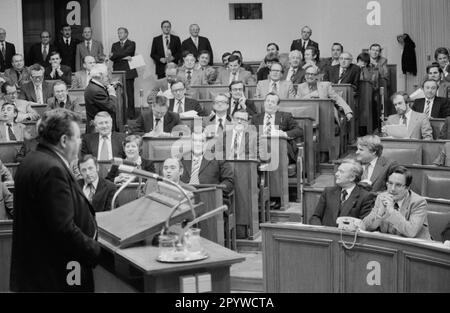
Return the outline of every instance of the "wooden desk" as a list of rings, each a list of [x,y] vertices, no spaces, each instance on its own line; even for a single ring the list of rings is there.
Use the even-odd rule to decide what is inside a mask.
[[[444,247],[442,243],[431,243],[417,239],[409,239],[378,233],[358,233],[356,244],[354,248],[350,250],[345,249],[341,244],[340,231],[336,228],[298,224],[294,225],[268,224],[262,224],[262,233],[264,290],[269,293],[290,292],[443,292],[450,292],[450,248]],[[343,240],[351,243],[355,234],[344,231]],[[379,281],[373,278],[379,276]]]
[[[429,120],[433,130],[433,137],[436,141],[437,140],[440,134],[442,128],[445,123],[445,120],[447,119],[435,119],[433,118]]]
[[[102,245],[103,259],[102,265],[116,276],[140,292],[153,292],[157,293],[172,292],[181,292],[180,277],[185,276],[195,276],[201,274],[209,274],[211,278],[211,291],[215,293],[230,292],[230,266],[236,263],[243,262],[245,258],[238,254],[219,245],[202,238],[202,245],[210,257],[202,261],[183,263],[161,263],[155,260],[159,254],[159,247],[147,246],[137,246],[124,249],[118,249],[100,238],[98,242]],[[103,276],[105,271],[96,274],[96,288],[101,289],[108,288],[108,279]],[[107,286],[98,285],[99,283],[106,284]],[[118,288],[120,292],[123,288]]]
[[[13,220],[0,220],[0,293],[9,291],[10,271],[11,256],[12,242],[12,238]]]
[[[435,159],[444,145],[446,141],[440,140],[421,140],[405,139],[401,139],[381,138],[382,144],[385,150],[390,149],[409,149],[413,150],[417,149],[421,147],[422,153],[421,157],[422,161],[422,165],[432,165]]]
[[[229,85],[193,85],[189,88],[196,94],[198,100],[214,100],[216,94],[222,93],[229,94]],[[256,93],[256,85],[246,85],[244,94],[247,99],[252,99]]]
[[[16,161],[16,156],[18,152],[23,144],[23,142],[21,141],[16,141],[14,142],[0,142],[0,160],[4,163],[15,163]]]

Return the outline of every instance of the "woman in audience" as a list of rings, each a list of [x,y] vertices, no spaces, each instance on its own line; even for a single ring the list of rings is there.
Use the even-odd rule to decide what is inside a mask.
[[[142,137],[135,135],[131,135],[126,137],[123,144],[126,157],[123,162],[130,165],[136,166],[136,168],[151,172],[155,172],[155,168],[153,162],[149,160],[141,158],[142,142]],[[121,184],[128,180],[130,176],[128,174],[122,173],[119,174],[118,165],[114,164],[111,168],[106,178],[107,179],[114,182],[116,184]]]
[[[450,74],[449,76],[450,70],[450,58],[449,51],[447,48],[441,47],[435,50],[435,58],[436,62],[438,62],[443,72],[444,78],[445,80],[450,81]]]

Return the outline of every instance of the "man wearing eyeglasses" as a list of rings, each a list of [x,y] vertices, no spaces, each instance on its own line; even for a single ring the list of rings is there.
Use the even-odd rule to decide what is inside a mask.
[[[387,185],[387,191],[378,195],[376,200],[375,205],[370,214],[366,216],[363,220],[366,230],[371,231],[380,231],[384,233],[392,234],[412,238],[417,238],[431,240],[428,226],[427,213],[427,202],[423,197],[410,190],[411,183],[413,178],[411,172],[406,168],[402,166],[398,166],[393,168],[388,178]]]
[[[20,95],[19,93],[19,98],[25,100],[41,104],[47,103],[48,99],[53,96],[53,83],[48,82],[44,80],[44,68],[38,64],[34,64],[30,68],[31,77],[30,75],[31,81],[22,85]]]
[[[185,81],[178,79],[171,83],[171,91],[175,98],[169,100],[169,111],[177,113],[182,117],[193,116],[204,116],[206,115],[198,101],[194,99],[189,98],[185,97],[186,91]]]
[[[232,118],[235,113],[242,110],[247,112],[250,118],[257,113],[256,107],[254,101],[250,100],[245,97],[245,86],[243,81],[238,80],[232,82],[229,86],[229,90],[231,95],[229,108],[228,113]]]
[[[324,74],[324,81],[328,81],[334,84],[350,84],[358,88],[359,84],[360,76],[360,67],[352,63],[353,59],[352,55],[348,52],[343,52],[339,57],[339,64],[327,67]]]
[[[280,99],[286,99],[295,97],[295,90],[291,81],[282,81],[284,70],[282,64],[278,62],[275,62],[271,65],[268,79],[264,80],[258,82],[256,90],[256,98],[264,99],[269,93],[274,93],[278,95]]]
[[[228,114],[229,104],[229,99],[227,95],[220,92],[214,99],[213,110],[209,116],[203,119],[203,128],[205,128],[205,134],[209,135],[213,134],[220,137],[223,133],[227,125],[232,125],[232,117]]]

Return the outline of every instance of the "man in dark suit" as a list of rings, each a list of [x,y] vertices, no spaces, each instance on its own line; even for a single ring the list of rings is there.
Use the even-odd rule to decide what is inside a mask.
[[[12,58],[12,68],[6,69],[4,75],[7,79],[16,85],[16,87],[20,90],[23,84],[27,83],[31,80],[30,79],[31,74],[29,68],[25,67],[24,57],[20,54],[15,54]]]
[[[189,31],[192,37],[185,39],[182,43],[181,48],[181,52],[188,51],[194,55],[197,60],[201,51],[205,50],[209,52],[210,56],[209,65],[213,66],[213,51],[210,44],[209,39],[205,37],[199,36],[200,27],[196,24],[190,24]]]
[[[157,78],[160,79],[165,77],[165,64],[172,62],[177,64],[181,58],[181,42],[179,37],[171,34],[171,22],[166,20],[161,23],[161,27],[163,34],[153,38],[153,39],[150,57],[154,60],[155,64]]]
[[[324,60],[323,64],[323,68],[325,69],[328,67],[330,67],[336,65],[340,65],[339,58],[341,54],[344,50],[343,45],[340,43],[336,42],[332,44],[331,51],[331,57]]]
[[[113,65],[113,71],[126,71],[126,85],[127,103],[127,114],[129,119],[135,119],[134,88],[134,83],[135,79],[138,75],[136,69],[130,69],[128,61],[135,55],[136,46],[135,42],[128,39],[128,30],[123,27],[118,28],[118,33],[119,41],[113,44],[111,50],[110,60],[114,62]]]
[[[39,130],[40,142],[36,150],[27,155],[16,172],[15,181],[14,217],[10,280],[10,290],[16,292],[94,292],[93,267],[97,264],[101,249],[97,241],[97,228],[94,210],[70,171],[69,165],[76,160],[79,151],[80,131],[78,124],[81,121],[75,113],[64,109],[58,109],[44,114]]]
[[[246,111],[251,119],[251,117],[257,114],[257,110],[253,100],[246,99],[245,94],[245,85],[243,81],[237,80],[239,81],[232,81],[229,86],[229,90],[231,95],[228,113],[231,116],[233,116],[235,112],[242,110]]]
[[[343,52],[339,58],[340,65],[329,66],[325,70],[323,81],[328,81],[334,84],[351,84],[357,88],[359,87],[360,73],[360,67],[352,63],[353,58],[351,54],[347,52]]]
[[[44,80],[44,68],[38,64],[34,64],[29,68],[31,75],[31,81],[22,85],[20,95],[19,93],[19,98],[28,101],[35,102],[41,104],[47,103],[48,99],[53,96],[53,83],[48,82]]]
[[[330,187],[326,187],[322,193],[314,213],[311,217],[309,223],[315,225],[321,225],[333,227],[337,227],[336,218],[346,216],[362,219],[371,212],[374,202],[376,196],[358,185],[363,171],[361,166],[357,161],[350,159],[346,159],[341,164],[335,174],[336,186]]]
[[[294,50],[289,53],[289,66],[288,70],[284,72],[282,79],[288,81],[292,82],[292,84],[297,85],[303,83],[305,76],[305,70],[301,67],[302,61],[302,56],[301,52],[297,50]]]
[[[288,155],[290,164],[295,164],[297,157],[298,148],[296,143],[303,140],[303,131],[293,117],[291,113],[285,112],[280,112],[279,109],[280,98],[277,94],[270,92],[265,98],[264,107],[265,111],[252,117],[252,124],[256,126],[259,135],[269,135],[288,136]]]
[[[37,63],[44,67],[44,68],[50,66],[49,59],[50,53],[58,49],[52,44],[50,42],[51,37],[49,31],[43,31],[40,36],[41,38],[41,43],[36,43],[31,46],[26,64],[29,66],[31,66],[36,63]]]
[[[206,115],[200,104],[197,100],[185,97],[186,90],[185,83],[182,79],[178,79],[174,82],[172,82],[171,87],[172,94],[174,95],[174,99],[169,99],[169,111],[177,113],[182,117],[185,112],[193,111],[197,112],[197,116],[204,116]]]
[[[317,51],[317,58],[319,58],[320,57],[319,44],[310,39],[312,32],[311,28],[307,26],[304,26],[301,31],[301,38],[293,41],[291,45],[290,51],[295,50],[300,50],[304,56],[306,47],[311,46],[315,47]]]
[[[139,116],[133,129],[134,133],[144,134],[149,133],[150,136],[164,136],[170,134],[172,130],[175,126],[180,124],[180,118],[178,114],[173,112],[168,112],[167,98],[163,96],[148,96],[147,103],[151,106],[151,110],[145,112]]]
[[[247,112],[243,110],[241,110],[234,113],[232,120],[233,120],[233,125],[227,126],[222,138],[218,138],[218,145],[216,145],[216,151],[221,151],[218,149],[223,149],[223,158],[227,160],[246,159],[257,159],[257,154],[258,134],[254,125],[249,125],[249,116]],[[223,139],[223,143],[219,142]]]
[[[12,66],[12,58],[16,53],[15,49],[15,45],[9,42],[6,42],[6,30],[2,28],[0,28],[0,72],[5,72],[5,70],[11,68]]]
[[[97,160],[94,156],[87,154],[79,160],[78,165],[83,179],[77,181],[86,197],[90,202],[96,212],[110,211],[112,208],[112,200],[117,189],[115,184],[99,176],[99,168]]]
[[[94,133],[85,134],[82,139],[82,144],[80,152],[81,156],[89,154],[94,156],[98,160],[111,160],[115,157],[120,158],[124,158],[125,156],[123,145],[126,135],[122,133],[113,131],[112,128],[113,122],[111,116],[105,110],[100,112],[95,115],[94,123],[96,132]]]
[[[383,146],[378,136],[374,135],[368,135],[363,137],[359,137],[357,140],[357,145],[356,158],[363,166],[363,173],[361,178],[362,182],[367,183],[371,186],[371,192],[380,192],[386,190],[386,184],[388,177],[388,173],[399,164],[394,160],[390,160],[382,156]]]
[[[424,113],[427,117],[432,118],[445,118],[450,115],[450,106],[448,100],[445,98],[441,98],[436,96],[438,87],[438,83],[432,79],[428,79],[423,82],[422,88],[425,94],[425,98],[416,99],[413,104],[411,109],[417,112]]]
[[[55,45],[57,49],[60,54],[62,60],[61,64],[62,64],[71,68],[71,72],[76,72],[75,61],[75,57],[77,45],[81,42],[77,39],[70,36],[72,35],[71,26],[66,24],[62,26],[61,31],[62,37],[56,41]]]
[[[86,112],[86,133],[93,133],[96,127],[91,123],[98,112],[105,111],[109,113],[113,120],[113,130],[117,130],[115,119],[115,114],[117,103],[117,98],[115,90],[113,86],[108,84],[108,70],[106,65],[101,63],[94,65],[91,71],[91,79],[84,93]]]
[[[60,80],[65,81],[66,85],[70,86],[72,81],[72,72],[70,67],[66,65],[62,64],[62,60],[59,52],[53,51],[50,56],[50,66],[45,69],[44,76],[44,80]]]

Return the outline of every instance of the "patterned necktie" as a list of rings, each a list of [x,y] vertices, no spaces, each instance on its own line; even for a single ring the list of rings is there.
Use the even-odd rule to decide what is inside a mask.
[[[89,183],[87,186],[89,192],[88,197],[89,202],[92,202],[93,198],[95,194],[95,188],[92,183]]]
[[[109,160],[109,151],[107,142],[108,136],[102,136],[102,145],[100,155],[100,159],[98,160]]]
[[[369,179],[368,175],[369,173],[369,169],[370,163],[368,164],[363,165],[364,170],[363,173],[361,180],[365,180]]]
[[[5,58],[5,52],[6,54],[5,47],[5,42],[2,42],[1,52],[4,58]]]
[[[346,198],[348,194],[346,190],[345,189],[341,191],[341,203],[345,202],[346,200]]]
[[[233,110],[231,115],[233,116],[236,111],[238,111],[239,107],[239,100],[235,100],[234,103],[234,105]]]
[[[345,74],[346,73],[346,69],[344,68],[343,67],[340,75],[339,78],[339,84]]]
[[[43,51],[42,56],[43,54],[43,60],[45,61],[47,57],[48,54],[47,45],[44,45]]]
[[[278,89],[277,91],[277,84],[278,83],[274,82],[272,84],[272,92],[277,93]]]
[[[8,128],[9,140],[12,141],[17,141],[17,139],[12,129],[12,125],[11,123],[7,123]]]
[[[177,111],[179,114],[184,112],[182,105],[182,101],[180,100],[178,100],[178,109]]]
[[[267,114],[266,121],[266,135],[269,136],[270,136],[271,132],[271,126],[272,128],[271,122],[272,116],[271,114]]]
[[[431,102],[430,100],[426,100],[426,106],[425,104],[424,114],[428,117],[430,117],[430,106]]]
[[[37,103],[42,104],[44,103],[43,99],[42,90],[42,85],[38,86],[35,86],[35,91]]]
[[[90,41],[87,41],[87,48],[89,55],[91,52]]]
[[[189,84],[192,78],[192,74],[191,76],[192,71],[190,70],[189,70],[185,73],[187,73],[187,78],[188,84]]]
[[[222,134],[223,132],[224,127],[223,124],[223,119],[221,118],[219,118],[218,133],[218,134]]]
[[[402,125],[407,126],[407,118],[404,114],[402,117]]]
[[[169,40],[169,36],[165,36],[165,39],[167,48],[169,48],[169,44],[170,44]]]
[[[192,162],[191,176],[190,179],[189,184],[197,185],[200,184],[199,179],[199,171],[201,163],[200,160],[202,159],[198,158],[194,158]]]

